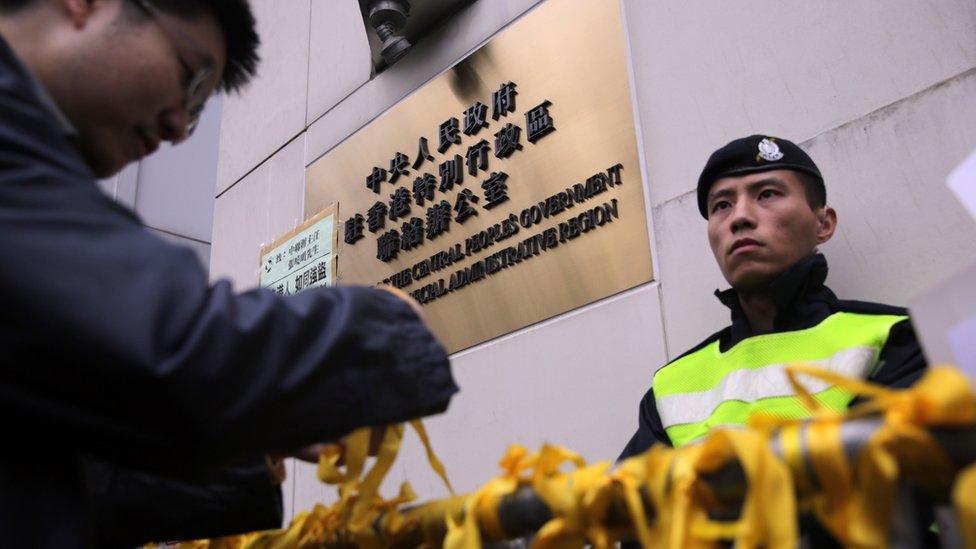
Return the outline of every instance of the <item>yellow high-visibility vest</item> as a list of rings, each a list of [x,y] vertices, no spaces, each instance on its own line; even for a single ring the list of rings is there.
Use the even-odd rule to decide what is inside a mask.
[[[795,395],[784,371],[785,364],[801,362],[810,363],[849,377],[867,378],[879,368],[878,360],[893,325],[908,318],[900,315],[882,315],[836,312],[813,327],[801,330],[760,335],[744,339],[723,353],[717,340],[659,369],[652,378],[657,409],[666,432],[675,448],[704,437],[712,428],[744,425],[752,413],[760,411],[790,418],[806,418],[811,414]],[[811,380],[809,386],[816,399],[835,410],[844,411],[854,397],[851,393],[820,381]]]

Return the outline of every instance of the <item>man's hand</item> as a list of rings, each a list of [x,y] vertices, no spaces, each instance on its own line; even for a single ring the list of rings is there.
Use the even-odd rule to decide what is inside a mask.
[[[291,457],[309,463],[318,463],[321,454],[331,447],[337,447],[340,456],[344,456],[346,447],[346,436],[338,441],[313,444],[302,448],[290,453],[268,457],[277,465],[282,459]],[[376,287],[380,290],[388,292],[407,303],[422,321],[426,323],[426,316],[419,303],[402,290],[391,286],[383,285]],[[372,427],[370,437],[369,456],[376,456],[382,441],[387,427]],[[342,458],[340,458],[339,466],[343,464]]]
[[[322,452],[331,447],[338,447],[340,457],[345,455],[346,437],[335,442],[320,443],[307,446],[283,457],[292,457],[310,463],[317,463]],[[370,438],[369,451],[368,455],[372,456],[376,455],[382,442],[386,429],[385,427],[375,427],[371,429]],[[339,465],[343,464],[341,457]]]
[[[295,451],[289,455],[285,455],[284,457],[291,457],[309,463],[318,463],[320,454],[330,447],[336,445],[336,443],[320,443],[307,446]]]

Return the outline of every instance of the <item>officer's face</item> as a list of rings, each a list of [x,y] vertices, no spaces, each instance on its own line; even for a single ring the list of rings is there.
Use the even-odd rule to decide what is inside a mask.
[[[106,177],[119,171],[127,164],[154,152],[161,141],[178,141],[184,138],[191,116],[187,108],[187,85],[194,75],[210,70],[197,87],[197,96],[208,97],[215,89],[225,64],[225,45],[221,27],[213,16],[206,14],[187,19],[154,9],[151,3],[139,11],[132,5],[123,7],[123,0],[91,0],[87,2],[65,2],[69,6],[65,16],[70,24],[59,29],[64,45],[60,59],[50,62],[57,68],[41,78],[78,133],[77,144],[88,164],[99,177]]]
[[[773,279],[831,237],[836,226],[836,213],[829,207],[812,209],[807,199],[804,187],[793,171],[775,170],[759,173],[720,179],[711,188],[708,199],[708,237],[715,258],[726,280],[739,291],[760,290],[766,288]]]

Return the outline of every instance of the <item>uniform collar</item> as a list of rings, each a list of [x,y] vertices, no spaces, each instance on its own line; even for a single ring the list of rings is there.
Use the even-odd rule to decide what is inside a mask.
[[[771,284],[777,313],[774,322],[774,332],[807,328],[824,319],[829,312],[826,303],[837,299],[824,284],[828,271],[827,261],[821,253],[813,253],[794,264],[775,279]],[[741,307],[737,293],[733,288],[724,291],[716,290],[715,295],[723,304],[731,310],[732,323],[728,341],[723,343],[723,347],[730,346],[748,337],[755,335]]]

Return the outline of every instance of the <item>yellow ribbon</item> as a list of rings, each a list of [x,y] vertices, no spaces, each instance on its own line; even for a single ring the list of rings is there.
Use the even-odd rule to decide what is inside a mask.
[[[446,470],[443,464],[438,458],[434,452],[429,437],[423,424],[420,420],[414,420],[409,423],[417,434],[423,444],[428,461],[431,467],[444,483],[450,494],[455,495],[453,487],[450,482],[447,475]]]
[[[887,546],[893,502],[896,494],[898,480],[907,472],[925,473],[914,477],[928,479],[933,486],[946,486],[952,477],[953,466],[940,446],[926,429],[932,426],[971,425],[976,419],[976,397],[970,392],[968,380],[955,369],[937,366],[930,369],[911,389],[895,390],[857,379],[851,379],[803,363],[786,367],[786,373],[798,396],[815,415],[809,422],[807,454],[823,490],[823,494],[806,499],[816,516],[841,542],[850,547],[870,547]],[[870,400],[842,414],[826,408],[798,380],[800,374],[820,379]],[[851,464],[847,459],[839,433],[842,421],[881,413],[883,424],[873,434]],[[784,431],[798,427],[799,420],[787,420],[758,414],[750,418],[750,426],[766,431],[781,427]]]
[[[460,523],[451,515],[447,515],[447,532],[443,545],[444,549],[481,549],[481,532],[479,522],[491,538],[504,539],[508,536],[501,528],[497,513],[498,502],[504,496],[515,492],[522,482],[520,478],[522,472],[529,468],[534,461],[534,456],[530,456],[525,448],[517,445],[511,445],[499,463],[504,473],[484,484],[481,488],[468,498],[464,506],[463,518]]]
[[[683,447],[677,451],[671,475],[672,488],[664,498],[664,506],[656,509],[670,509],[669,523],[663,534],[667,536],[669,548],[698,547],[714,547],[719,540],[735,540],[738,546],[748,548],[762,546],[773,548],[795,547],[797,539],[794,489],[788,468],[770,449],[767,436],[761,433],[741,430],[715,430],[699,445]],[[719,505],[707,481],[707,476],[726,467],[734,462],[740,463],[746,478],[747,488],[738,519],[729,521],[717,521],[710,518],[708,510]]]
[[[738,547],[792,548],[797,544],[796,495],[798,488],[801,501],[847,547],[885,547],[897,482],[906,475],[929,480],[934,487],[946,487],[956,471],[928,429],[935,426],[971,426],[976,424],[976,397],[970,392],[968,380],[954,369],[934,367],[911,389],[898,391],[804,365],[791,365],[785,371],[798,396],[812,410],[814,418],[802,421],[757,414],[750,418],[748,430],[714,430],[702,443],[672,450],[659,445],[611,470],[608,462],[587,466],[581,456],[562,447],[546,445],[534,454],[519,446],[510,447],[499,463],[502,472],[469,497],[435,502],[404,514],[397,509],[416,498],[408,483],[402,484],[399,495],[386,501],[377,493],[397,454],[405,431],[402,425],[386,429],[374,466],[364,475],[369,443],[368,429],[349,436],[343,456],[335,448],[322,453],[318,473],[320,480],[338,486],[340,501],[297,515],[287,529],[184,544],[184,549],[275,549],[317,547],[330,544],[351,544],[370,549],[391,544],[402,534],[434,545],[438,542],[432,517],[446,516],[446,549],[480,549],[483,535],[492,540],[508,539],[497,514],[501,499],[523,487],[531,487],[550,509],[553,517],[537,531],[533,544],[536,549],[579,547],[587,543],[604,549],[629,534],[650,549],[715,548],[721,540],[734,540]],[[736,519],[718,520],[709,515],[722,507],[708,479],[734,463],[742,467],[746,491]],[[953,497],[968,546],[976,548],[976,464],[957,476]],[[870,400],[843,414],[826,408],[800,383],[800,376],[815,377]],[[879,413],[884,420],[853,461],[847,458],[841,437],[843,421]],[[429,463],[453,494],[442,463],[433,452],[422,424],[410,423],[425,446]],[[632,527],[613,529],[608,526],[609,511],[623,501]],[[781,461],[771,450],[769,438],[778,433],[785,457]],[[655,519],[648,522],[642,492],[652,503]]]
[[[639,509],[630,508],[631,520],[637,526],[635,534],[636,538],[644,548],[663,549],[671,546],[672,527],[676,509],[670,506],[671,476],[678,452],[659,443],[640,456],[628,459],[617,469],[633,469],[635,479],[643,478],[643,485],[647,492],[655,512],[654,521],[648,525],[642,502]],[[637,492],[627,495],[628,500],[641,495]]]
[[[533,542],[533,548],[542,549],[580,547],[588,540],[595,546],[601,548],[609,547],[619,538],[603,526],[614,484],[624,484],[630,479],[623,473],[612,475],[608,474],[610,463],[602,462],[586,468],[583,457],[560,446],[544,445],[538,453],[530,454],[524,447],[512,445],[500,461],[502,473],[487,483],[466,501],[463,519],[460,523],[452,517],[447,518],[448,532],[443,546],[448,549],[476,549],[481,547],[481,533],[485,532],[490,539],[504,539],[508,536],[501,526],[497,513],[500,500],[524,486],[531,486],[535,492],[546,504],[553,516],[537,533]],[[560,469],[569,462],[574,469],[565,472]]]
[[[379,488],[396,459],[404,433],[403,424],[386,427],[373,467],[363,475],[370,445],[371,429],[361,429],[348,436],[343,449],[338,445],[328,445],[319,457],[317,476],[322,482],[338,486],[339,500],[331,506],[316,504],[311,511],[299,513],[286,529],[253,533],[210,540],[198,540],[181,544],[179,549],[292,549],[319,548],[326,544],[354,545],[368,549],[382,547],[386,538],[395,536],[412,524],[397,511],[399,507],[417,498],[409,483],[402,483],[398,496],[386,500],[379,495]],[[434,452],[425,429],[420,421],[413,421],[411,425],[422,441],[430,465],[452,493],[452,488],[443,465]],[[374,527],[377,522],[382,532],[377,532]]]
[[[803,494],[808,494],[813,492],[813,485],[808,473],[803,450],[803,444],[800,424],[791,424],[783,427],[780,431],[780,439],[782,443],[783,457],[789,468],[793,472],[798,491]]]
[[[554,517],[539,529],[532,547],[540,549],[557,548],[571,546],[579,547],[585,521],[573,491],[572,476],[560,472],[559,468],[565,463],[572,463],[578,468],[585,466],[585,461],[581,456],[562,447],[545,444],[535,458],[531,481],[534,490],[547,505]]]

